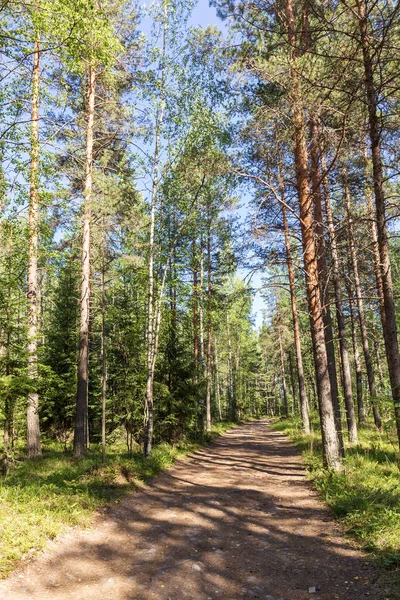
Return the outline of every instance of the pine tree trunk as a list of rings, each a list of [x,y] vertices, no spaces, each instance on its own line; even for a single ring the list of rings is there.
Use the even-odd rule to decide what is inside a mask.
[[[101,362],[102,368],[101,379],[102,401],[102,421],[101,425],[102,439],[102,462],[105,463],[106,457],[106,406],[107,384],[107,362],[105,342],[106,338],[105,323],[105,255],[104,257],[105,249],[105,228],[104,217],[103,220],[103,226],[102,255],[101,278]]]
[[[74,457],[79,458],[85,456],[88,439],[88,421],[87,417],[88,405],[88,366],[90,303],[91,288],[90,283],[91,221],[92,186],[93,160],[93,143],[95,100],[95,85],[96,77],[94,69],[89,65],[87,76],[87,120],[84,198],[83,228],[82,237],[80,317],[79,342],[78,377],[74,439]]]
[[[377,404],[377,397],[375,381],[375,376],[370,353],[363,299],[358,267],[358,261],[354,238],[353,223],[351,212],[351,199],[349,187],[347,180],[345,180],[345,186],[346,206],[348,221],[349,252],[351,260],[358,313],[362,344],[367,373],[368,383],[375,424],[378,429],[382,429],[382,424]]]
[[[210,219],[208,228],[207,247],[207,354],[206,377],[206,431],[210,433],[212,424],[211,421],[211,299],[212,295],[211,282],[211,221]]]
[[[320,418],[323,446],[324,461],[329,468],[340,469],[340,447],[332,401],[331,389],[328,368],[328,360],[325,343],[324,326],[322,316],[322,303],[319,284],[317,254],[313,230],[312,199],[308,175],[308,155],[305,126],[303,115],[301,86],[297,70],[292,67],[291,72],[292,94],[291,103],[294,132],[296,179],[299,200],[304,266],[306,277],[306,287],[316,375]],[[292,0],[286,0],[286,13],[290,47],[296,49],[296,26],[292,4]]]
[[[198,280],[196,248],[196,242],[195,237],[193,237],[192,244],[192,252],[193,274],[193,354],[194,376],[194,383],[198,383],[198,366],[199,344],[199,336],[198,309]]]
[[[328,186],[328,183],[325,178],[324,192],[326,213],[332,260],[333,279],[337,322],[338,326],[339,340],[339,346],[341,361],[343,385],[347,424],[350,443],[357,443],[358,439],[357,425],[353,401],[351,375],[350,361],[343,309],[342,295],[340,277],[339,257],[337,247],[335,230]],[[324,157],[322,155],[322,169],[326,173],[326,166]]]
[[[300,401],[300,408],[303,427],[305,433],[309,435],[310,431],[309,412],[308,401],[305,384],[304,372],[301,345],[299,321],[297,309],[297,301],[295,287],[295,281],[288,222],[285,204],[282,202],[282,211],[284,230],[286,256],[286,260],[288,271],[293,327],[298,377]],[[280,165],[280,174],[279,172],[281,191],[281,197],[283,201],[285,200],[284,193],[284,184]]]
[[[341,455],[344,456],[344,447],[342,429],[341,407],[340,408],[335,349],[332,317],[330,307],[330,299],[327,262],[326,257],[326,247],[324,233],[321,186],[320,181],[319,156],[318,133],[317,124],[313,118],[310,124],[310,134],[311,142],[310,146],[311,170],[311,177],[314,215],[314,228],[317,256],[320,291],[322,304],[326,348],[332,400],[335,415],[336,427],[338,434]]]
[[[218,349],[216,343],[214,343],[214,353],[215,375],[215,391],[218,411],[219,421],[222,421],[222,416],[221,399],[219,379],[218,353]]]
[[[372,190],[370,186],[369,176],[367,147],[363,142],[364,158],[365,184],[365,195],[367,202],[367,208],[370,221],[370,225],[372,245],[373,252],[374,266],[376,286],[379,303],[380,314],[382,323],[384,322],[385,318],[383,287],[380,260],[376,218],[373,207]]]
[[[291,390],[293,401],[292,415],[295,411],[296,413],[295,407],[296,409],[296,394],[295,377],[293,360],[292,353],[290,350],[288,355],[289,359],[290,378],[291,384]]]
[[[227,311],[227,318],[226,316],[227,324],[228,351],[228,362],[229,384],[230,410],[231,418],[233,422],[236,422],[237,415],[236,410],[236,401],[234,385],[233,378],[232,351],[231,337],[230,332],[230,323],[229,314]]]
[[[278,325],[278,335],[280,355],[281,377],[282,381],[282,385],[284,405],[285,417],[289,419],[289,411],[287,393],[286,375],[285,370],[285,364],[283,350],[282,339],[280,325]]]
[[[40,435],[39,412],[39,399],[37,391],[34,391],[37,386],[38,370],[37,344],[38,332],[37,319],[37,303],[38,269],[37,265],[38,253],[38,240],[39,202],[38,191],[39,177],[38,173],[39,163],[39,93],[40,71],[40,42],[37,38],[34,43],[32,83],[31,135],[30,178],[29,226],[28,258],[28,288],[27,292],[28,304],[28,342],[27,346],[28,362],[28,377],[33,390],[29,392],[27,406],[27,457],[36,457],[42,455]]]
[[[386,212],[383,182],[383,170],[381,158],[380,135],[378,116],[378,101],[375,89],[371,53],[368,30],[368,17],[365,0],[357,0],[357,7],[359,19],[359,26],[364,65],[366,96],[367,97],[372,164],[378,240],[384,304],[384,317],[382,322],[389,375],[393,399],[398,440],[400,445],[400,358],[398,342],[393,287],[386,220]]]
[[[384,378],[380,350],[380,337],[377,332],[374,320],[374,314],[373,306],[369,306],[371,312],[372,330],[373,341],[374,345],[374,349],[376,360],[376,365],[378,373],[379,379],[379,386],[381,391],[383,391],[385,386],[384,382]]]

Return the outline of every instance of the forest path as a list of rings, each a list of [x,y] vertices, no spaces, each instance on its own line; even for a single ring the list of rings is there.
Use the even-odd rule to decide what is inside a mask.
[[[155,478],[150,485],[128,497],[105,517],[98,518],[90,530],[71,532],[59,538],[25,568],[0,583],[0,600],[44,599],[59,600],[74,598],[81,600],[302,600],[307,599],[374,600],[384,597],[369,580],[373,572],[360,553],[344,539],[339,527],[333,522],[328,510],[310,488],[297,449],[281,434],[270,430],[263,419],[236,427],[219,438],[212,446],[202,449]]]

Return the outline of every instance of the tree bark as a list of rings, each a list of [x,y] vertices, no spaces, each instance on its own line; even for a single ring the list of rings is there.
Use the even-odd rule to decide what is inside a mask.
[[[226,316],[227,326],[228,350],[228,362],[229,384],[230,410],[231,417],[233,422],[235,422],[237,417],[236,412],[236,400],[234,387],[233,376],[232,353],[232,349],[230,329],[230,323],[229,314],[227,311],[227,318]]]
[[[338,250],[336,240],[336,236],[330,199],[329,188],[328,182],[325,177],[324,192],[325,205],[332,260],[333,279],[337,322],[338,326],[339,340],[339,345],[341,360],[344,396],[346,411],[346,415],[349,440],[352,443],[357,443],[358,439],[357,425],[353,401],[351,375],[350,361],[343,309],[342,295],[340,279],[340,271]],[[324,157],[322,154],[322,166],[323,172],[326,172],[326,166]]]
[[[207,241],[207,353],[206,376],[206,431],[211,433],[211,353],[211,300],[212,296],[211,279],[211,218],[209,217]]]
[[[374,371],[369,348],[368,334],[367,330],[362,292],[358,267],[358,262],[354,236],[352,215],[351,212],[351,199],[349,186],[345,174],[345,188],[346,206],[348,221],[349,254],[351,259],[354,283],[358,312],[362,344],[367,373],[368,383],[375,424],[378,429],[382,429],[382,424],[377,404],[377,397]]]
[[[105,226],[104,219],[103,217],[102,234],[102,254],[101,277],[101,361],[102,371],[101,375],[102,407],[102,425],[101,429],[102,435],[102,462],[105,463],[106,457],[106,407],[107,385],[107,362],[105,342],[106,338],[105,323],[105,242]]]
[[[199,344],[199,334],[198,311],[198,275],[197,266],[196,243],[195,237],[193,235],[192,246],[193,277],[193,353],[194,375],[194,382],[197,383],[198,379],[198,366]]]
[[[375,277],[377,293],[379,301],[379,307],[382,324],[385,319],[384,299],[382,277],[380,261],[378,238],[376,220],[373,207],[372,190],[370,184],[370,179],[368,165],[368,156],[366,144],[363,142],[364,158],[365,184],[365,194],[367,205],[368,214],[370,221],[370,225],[374,266]]]
[[[280,325],[278,322],[278,336],[279,344],[280,358],[281,374],[282,384],[283,396],[285,415],[286,418],[289,418],[289,411],[287,393],[286,375],[285,370],[285,364],[283,351],[282,338]]]
[[[301,345],[299,321],[297,307],[297,300],[296,296],[294,272],[287,215],[285,204],[284,202],[285,198],[283,177],[281,171],[281,164],[279,170],[282,204],[282,213],[284,229],[285,246],[286,254],[286,260],[288,271],[292,316],[294,340],[296,356],[300,402],[300,408],[303,427],[305,433],[309,435],[310,431],[309,412],[308,401],[305,384],[304,372]]]
[[[80,320],[79,341],[78,376],[74,439],[74,457],[80,458],[85,456],[88,439],[88,421],[87,417],[88,405],[88,366],[89,334],[90,304],[91,288],[90,283],[91,219],[93,157],[93,145],[96,75],[93,67],[89,65],[87,75],[87,118],[84,199],[82,242],[81,276]]]
[[[39,96],[40,74],[40,42],[38,37],[34,43],[32,81],[31,135],[30,162],[30,193],[29,212],[28,271],[28,288],[27,292],[28,304],[28,342],[27,346],[28,362],[28,376],[32,390],[28,393],[27,410],[27,457],[36,457],[42,455],[40,435],[39,412],[39,399],[37,391],[38,365],[37,349],[38,329],[37,289],[38,283],[38,239],[39,229],[38,225],[39,217],[39,198],[38,194],[39,174]]]
[[[215,378],[215,391],[218,411],[219,421],[222,421],[222,416],[221,399],[219,379],[218,353],[218,349],[216,344],[214,341],[214,350]]]
[[[319,166],[319,158],[318,127],[316,122],[313,118],[310,123],[310,139],[311,177],[314,217],[314,228],[318,267],[319,282],[322,305],[325,340],[328,362],[328,366],[331,390],[332,402],[334,409],[336,425],[339,440],[341,456],[344,456],[344,447],[342,429],[342,423],[338,383],[332,317],[330,307],[330,299],[327,262],[326,257],[326,247],[324,233],[323,214],[322,207],[321,178]]]
[[[357,406],[358,414],[358,421],[359,425],[365,425],[367,422],[367,415],[363,398],[363,392],[362,375],[361,362],[356,329],[356,322],[354,314],[352,295],[351,288],[348,293],[350,300],[349,304],[352,333],[352,339],[356,377]]]

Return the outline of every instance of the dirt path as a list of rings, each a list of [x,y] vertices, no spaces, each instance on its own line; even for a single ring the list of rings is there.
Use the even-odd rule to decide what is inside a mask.
[[[282,435],[267,428],[265,422],[258,421],[235,428],[217,440],[213,446],[198,452],[154,479],[150,486],[130,496],[106,517],[100,520],[89,530],[71,533],[59,539],[23,571],[0,583],[0,600],[32,599],[127,600],[302,600],[307,599],[374,600],[385,597],[369,582],[372,572],[361,555],[346,542],[324,506],[307,484],[299,455],[296,450]]]

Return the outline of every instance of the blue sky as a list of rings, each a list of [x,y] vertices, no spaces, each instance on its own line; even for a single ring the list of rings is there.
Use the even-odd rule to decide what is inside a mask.
[[[216,25],[224,32],[226,29],[225,23],[218,18],[215,8],[209,6],[208,0],[199,0],[194,9],[190,23],[191,25],[204,27],[208,25]],[[253,302],[253,310],[255,318],[256,326],[260,328],[262,321],[262,313],[266,308],[266,304],[262,297],[260,292],[255,294]],[[240,211],[242,219],[250,219],[250,209],[248,205],[249,198],[243,198],[241,204],[243,205]],[[258,271],[251,276],[251,285],[255,290],[262,286],[261,276]],[[240,277],[248,279],[249,272],[242,269],[239,273]]]

